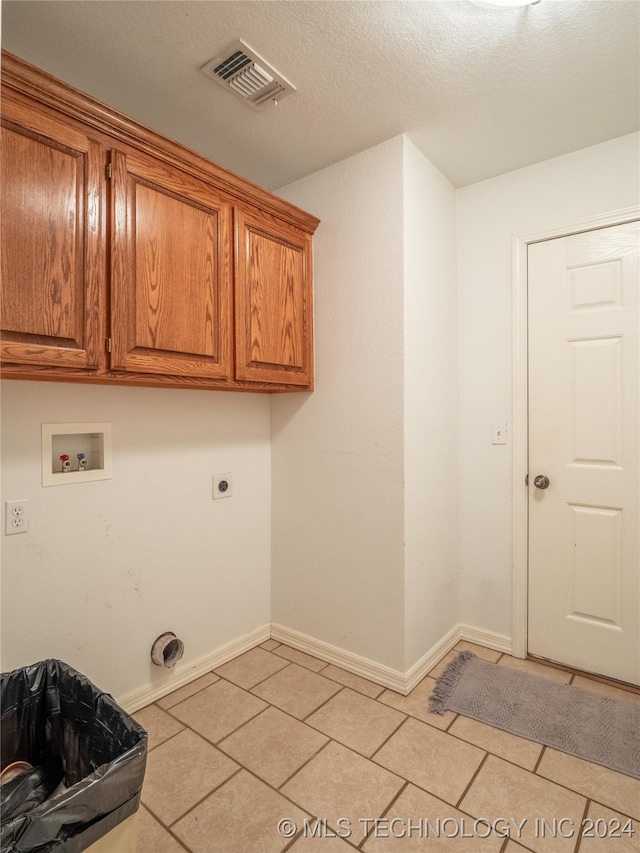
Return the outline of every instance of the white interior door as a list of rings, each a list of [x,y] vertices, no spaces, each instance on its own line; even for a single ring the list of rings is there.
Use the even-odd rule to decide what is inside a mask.
[[[531,654],[632,683],[640,684],[640,554],[639,399],[640,373],[638,339],[639,315],[639,251],[640,223],[635,222],[537,243],[528,247],[529,377],[529,504],[528,649]]]

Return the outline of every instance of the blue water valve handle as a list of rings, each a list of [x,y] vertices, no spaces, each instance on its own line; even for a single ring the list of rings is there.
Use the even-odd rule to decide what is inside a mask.
[[[78,470],[81,471],[86,470],[87,464],[86,455],[83,453],[77,453],[78,466]]]

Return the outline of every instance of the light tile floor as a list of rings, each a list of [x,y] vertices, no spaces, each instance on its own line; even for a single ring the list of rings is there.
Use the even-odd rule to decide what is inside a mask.
[[[402,696],[271,639],[134,715],[149,733],[149,756],[139,815],[138,853],[322,853],[432,851],[436,853],[511,853],[559,851],[563,853],[640,853],[640,781],[448,712],[443,716],[428,714],[428,698],[438,675],[459,650],[466,648],[487,659],[640,704],[640,696],[570,672],[519,660],[462,641],[407,697]]]

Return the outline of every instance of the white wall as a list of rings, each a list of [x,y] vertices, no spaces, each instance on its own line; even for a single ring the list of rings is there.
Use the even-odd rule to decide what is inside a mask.
[[[273,515],[273,621],[404,673],[458,622],[457,332],[455,270],[455,194],[453,188],[406,138],[398,137],[281,190],[282,196],[321,217],[315,243],[316,392],[305,400],[281,397],[272,401]]]
[[[2,538],[2,666],[5,670],[48,656],[63,658],[118,697],[165,675],[148,661],[151,642],[162,631],[175,630],[186,643],[185,664],[271,620],[400,671],[405,671],[457,621],[508,636],[511,632],[511,448],[490,445],[490,422],[511,418],[511,235],[638,203],[638,135],[632,135],[457,191],[458,305],[453,285],[454,195],[449,185],[408,141],[400,136],[284,189],[281,195],[322,218],[315,242],[316,393],[268,396],[182,390],[118,388],[3,381],[2,499],[29,498],[31,532]],[[114,428],[114,477],[109,481],[42,489],[40,470],[40,423],[62,421],[110,421]],[[212,502],[211,475],[227,470],[234,474],[234,498]],[[459,412],[459,514],[454,476]],[[455,572],[461,566],[459,599]]]
[[[458,190],[459,365],[460,373],[460,496],[461,622],[501,634],[511,636],[512,506],[512,435],[507,446],[491,446],[490,431],[492,421],[510,421],[512,401],[512,306],[512,236],[639,204],[639,134],[633,134]]]
[[[456,202],[453,187],[406,137],[404,144],[404,399],[405,544],[405,672],[458,623],[459,589],[458,516],[458,386],[456,252]]]
[[[273,550],[272,555],[272,617],[275,622],[401,671],[404,663],[403,521],[403,342],[402,137],[396,138],[282,189],[281,195],[322,219],[314,241],[315,273],[316,390],[312,395],[283,395],[272,401]]]
[[[166,671],[152,665],[149,658],[152,641],[162,632],[172,629],[185,641],[184,665],[270,621],[270,451],[269,398],[263,395],[164,389],[107,387],[4,380],[2,384],[2,500],[28,498],[31,517],[28,534],[2,537],[2,667],[5,671],[49,656],[65,660],[117,697],[166,677]],[[41,422],[112,422],[113,437],[113,480],[43,488],[41,482]],[[229,471],[233,474],[234,497],[212,501],[212,475]]]

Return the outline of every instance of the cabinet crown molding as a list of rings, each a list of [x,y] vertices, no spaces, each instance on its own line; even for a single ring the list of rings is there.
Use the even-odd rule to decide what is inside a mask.
[[[2,49],[2,88],[19,92],[44,105],[66,114],[119,142],[133,145],[139,149],[163,159],[202,180],[208,181],[217,189],[233,197],[240,203],[246,202],[274,215],[307,233],[314,234],[320,220],[316,217],[228,170],[221,167],[178,142],[167,139],[139,123],[9,52]]]
[[[4,378],[268,392],[314,390],[312,238],[320,220],[176,143],[172,142],[14,56],[2,52],[2,139],[3,191],[0,197],[2,272],[2,322],[0,350]]]

